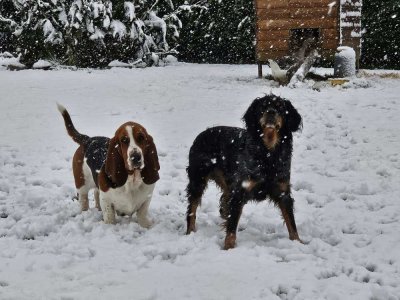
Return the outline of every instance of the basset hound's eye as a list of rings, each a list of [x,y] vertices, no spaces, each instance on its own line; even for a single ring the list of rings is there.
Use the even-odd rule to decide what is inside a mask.
[[[121,143],[125,144],[129,144],[130,140],[129,137],[125,136],[124,135],[121,139]]]
[[[143,133],[139,133],[136,138],[137,142],[140,143],[144,142],[145,138],[144,134]]]

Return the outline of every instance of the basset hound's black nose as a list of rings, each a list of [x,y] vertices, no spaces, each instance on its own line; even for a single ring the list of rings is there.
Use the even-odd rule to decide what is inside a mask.
[[[130,157],[129,158],[131,162],[135,165],[136,165],[140,164],[142,159],[142,155],[137,151],[133,151],[135,152],[130,153]]]

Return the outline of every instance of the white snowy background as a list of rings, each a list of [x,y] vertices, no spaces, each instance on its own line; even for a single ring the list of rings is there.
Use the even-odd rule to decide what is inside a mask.
[[[304,299],[400,299],[400,125],[399,110],[400,80],[375,76],[355,80],[344,88],[322,86],[319,93],[305,83],[294,89],[278,87],[271,81],[256,78],[257,66],[242,66],[177,64],[161,68],[138,69],[27,71],[13,72],[0,70],[0,299]],[[240,221],[237,248],[227,251],[221,250],[224,236],[218,211],[219,190],[211,183],[198,213],[197,232],[188,236],[184,235],[186,202],[184,191],[187,180],[185,170],[189,148],[196,135],[209,126],[220,125],[242,126],[241,117],[253,99],[270,92],[289,98],[302,115],[304,124],[302,132],[295,135],[292,174],[293,192],[299,233],[306,245],[291,241],[277,209],[267,202],[246,205]],[[67,134],[61,117],[56,108],[56,102],[63,104],[69,111],[78,130],[86,134],[112,136],[116,128],[125,121],[134,120],[144,125],[153,136],[159,151],[161,171],[150,208],[150,215],[156,224],[149,230],[141,228],[134,219],[119,218],[116,225],[103,225],[101,213],[92,208],[88,212],[80,213],[78,202],[71,200],[75,193],[71,165],[71,158],[77,146]]]

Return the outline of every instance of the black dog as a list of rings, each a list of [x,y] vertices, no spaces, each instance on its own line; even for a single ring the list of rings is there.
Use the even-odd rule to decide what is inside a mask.
[[[220,126],[207,129],[198,135],[190,149],[189,158],[189,165],[187,169],[189,181],[186,191],[189,203],[187,213],[187,235],[195,230],[196,211],[201,202],[201,198],[209,180],[214,180],[223,191],[220,201],[220,214],[225,221],[226,235],[224,249],[229,249],[235,247],[236,237],[236,231],[243,206],[250,200],[261,201],[269,197],[280,209],[288,230],[290,239],[301,241],[298,235],[293,212],[293,200],[290,189],[290,174],[292,151],[292,132],[296,131],[301,127],[302,121],[301,116],[288,100],[272,95],[268,95],[254,100],[243,117],[247,129]]]

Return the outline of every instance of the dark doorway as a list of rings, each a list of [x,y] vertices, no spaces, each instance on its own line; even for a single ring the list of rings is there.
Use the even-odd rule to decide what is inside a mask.
[[[314,49],[318,49],[320,42],[320,30],[317,28],[303,28],[299,29],[290,29],[289,51],[290,55],[295,55],[300,53],[298,52],[304,52],[300,54],[306,56]]]

